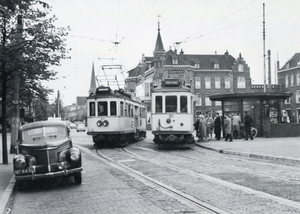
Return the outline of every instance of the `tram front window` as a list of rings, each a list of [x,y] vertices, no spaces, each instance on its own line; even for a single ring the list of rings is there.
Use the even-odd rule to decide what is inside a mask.
[[[117,112],[116,109],[116,103],[117,102],[113,101],[111,102],[110,103],[110,111],[111,109],[110,114],[111,116],[115,116]]]
[[[187,113],[187,97],[185,96],[181,96],[180,99],[180,108],[182,113]]]
[[[166,112],[177,112],[177,96],[166,96]]]
[[[98,116],[107,116],[107,102],[98,102]]]
[[[155,111],[159,113],[163,112],[162,111],[162,97],[160,96],[156,96],[155,100],[156,106],[156,107]]]

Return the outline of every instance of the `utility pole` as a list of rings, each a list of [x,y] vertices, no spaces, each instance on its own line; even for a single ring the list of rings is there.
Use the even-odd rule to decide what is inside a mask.
[[[58,89],[57,96],[57,116],[59,119],[60,115],[60,93]]]
[[[13,96],[13,107],[12,112],[11,131],[11,141],[10,154],[16,153],[16,148],[15,148],[18,137],[18,132],[20,125],[20,104],[19,93],[20,83],[19,70],[13,72],[13,89],[14,87]],[[22,36],[23,26],[22,16],[18,15],[17,19],[17,23],[16,30],[17,28],[16,37],[17,41],[21,41]]]
[[[265,5],[263,2],[263,57],[264,73],[264,92],[266,92],[266,61],[265,46]]]

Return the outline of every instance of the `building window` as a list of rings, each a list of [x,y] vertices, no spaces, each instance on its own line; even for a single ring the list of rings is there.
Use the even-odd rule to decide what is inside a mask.
[[[243,76],[241,76],[237,78],[237,88],[246,88],[245,77]]]
[[[196,102],[196,106],[202,106],[202,95],[200,94],[196,94],[197,98]]]
[[[225,77],[224,82],[225,80],[225,89],[230,89],[230,78],[229,77]]]
[[[212,102],[209,97],[209,95],[206,95],[205,98],[205,106],[212,106]]]
[[[244,72],[244,65],[242,64],[238,64],[238,72]]]
[[[145,97],[150,97],[150,83],[144,83],[145,91]]]
[[[286,99],[284,103],[287,104],[291,104],[291,98],[290,97]]]
[[[205,89],[211,89],[211,78],[209,77],[205,77]]]
[[[220,89],[221,87],[221,82],[220,77],[215,77],[215,87],[216,89]]]
[[[297,90],[296,93],[296,103],[300,103],[300,90]]]
[[[217,63],[214,64],[214,69],[219,69],[219,64]]]
[[[178,59],[174,59],[173,57],[172,62],[172,64],[178,64]]]
[[[294,75],[292,73],[291,78],[291,84],[290,84],[292,88],[294,85]]]
[[[221,106],[222,104],[222,102],[220,101],[215,101],[215,106]]]
[[[195,68],[200,68],[200,64],[198,63],[196,63],[195,66]]]
[[[296,83],[298,87],[300,84],[300,73],[297,73],[296,78]]]
[[[289,82],[288,75],[286,75],[285,78],[285,87],[288,88],[289,86]]]
[[[201,78],[199,77],[195,77],[195,89],[201,89]]]

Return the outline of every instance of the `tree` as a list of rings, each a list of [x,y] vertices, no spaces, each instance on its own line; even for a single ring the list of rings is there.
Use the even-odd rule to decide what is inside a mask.
[[[52,80],[56,78],[56,72],[49,69],[53,65],[60,65],[60,60],[66,58],[69,51],[66,46],[66,37],[70,28],[57,28],[54,24],[57,19],[54,15],[51,15],[51,7],[44,2],[37,0],[1,0],[0,5],[0,26],[1,30],[0,37],[0,71],[2,99],[2,125],[3,129],[2,140],[3,144],[6,144],[6,129],[7,107],[11,105],[9,97],[12,84],[13,76],[17,74],[20,79],[21,87],[24,86],[23,90],[20,91],[20,98],[29,100],[33,98],[46,99],[49,92],[53,92],[51,89],[43,87],[41,83],[42,80]]]

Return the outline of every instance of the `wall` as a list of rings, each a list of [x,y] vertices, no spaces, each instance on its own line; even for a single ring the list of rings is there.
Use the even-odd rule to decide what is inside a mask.
[[[300,136],[300,124],[282,123],[280,124],[271,124],[271,133],[269,137],[296,137]]]

